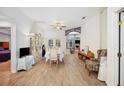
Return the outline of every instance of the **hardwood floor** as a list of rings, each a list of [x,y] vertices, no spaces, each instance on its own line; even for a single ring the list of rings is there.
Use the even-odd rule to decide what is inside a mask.
[[[0,85],[19,85],[23,86],[27,85],[45,85],[58,85],[56,86],[63,85],[67,85],[65,86],[72,85],[74,86],[81,85],[85,86],[90,85],[105,85],[105,83],[98,80],[97,79],[97,75],[98,74],[94,73],[90,76],[88,76],[88,71],[85,69],[84,64],[81,60],[79,60],[76,54],[69,55],[65,56],[64,61],[64,63],[60,63],[57,67],[55,64],[50,65],[49,63],[44,63],[46,62],[42,61],[34,65],[33,68],[27,71],[23,71],[13,74],[8,74],[8,77],[4,78],[3,79],[2,77],[3,81],[0,80]]]
[[[10,78],[11,73],[10,72],[10,61],[6,61],[8,62],[4,62],[0,63],[0,85],[8,85],[8,82]]]

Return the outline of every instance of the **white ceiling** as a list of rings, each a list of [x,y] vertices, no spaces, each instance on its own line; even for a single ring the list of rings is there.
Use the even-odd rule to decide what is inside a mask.
[[[25,15],[25,18],[31,19],[33,21],[40,21],[40,22],[45,24],[49,24],[49,25],[54,23],[54,21],[64,21],[64,23],[68,26],[66,27],[71,28],[75,27],[80,26],[82,21],[82,17],[86,16],[86,20],[87,19],[91,17],[97,12],[103,9],[103,7],[88,7],[90,8],[86,7],[12,7],[14,8],[7,7],[9,8],[3,7],[5,8],[0,8],[0,11],[5,12],[5,10],[8,17],[9,15],[12,19],[13,18],[17,16],[20,18],[21,17],[23,18]],[[10,15],[11,11],[14,11],[14,12],[12,12],[12,15]],[[14,13],[15,11],[15,14]]]
[[[88,18],[92,16],[97,12],[103,9],[101,6],[101,8],[97,7],[92,8],[94,7],[87,8],[89,7],[45,7],[47,8],[43,7],[38,8],[40,7],[36,8],[18,8],[30,18],[34,21],[40,21],[44,23],[51,24],[55,21],[64,21],[64,22],[67,26],[68,28],[73,27],[79,26],[81,25],[82,17],[86,16],[86,18]]]

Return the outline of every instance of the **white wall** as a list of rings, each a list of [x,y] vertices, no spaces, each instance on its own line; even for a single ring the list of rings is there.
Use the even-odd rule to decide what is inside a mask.
[[[9,35],[1,34],[0,32],[0,42],[10,42],[10,36]]]
[[[48,40],[51,39],[55,39],[53,40],[58,39],[61,41],[61,48],[65,50],[66,48],[66,42],[65,31],[57,31],[54,29],[48,29],[44,31],[44,41],[46,42],[45,45],[48,46]]]
[[[100,48],[102,49],[106,49],[107,47],[107,9],[106,8],[100,12]]]
[[[43,40],[46,47],[47,49],[48,47],[48,40],[51,39],[55,39],[53,40],[58,39],[61,41],[61,47],[64,51],[66,48],[66,42],[65,31],[58,31],[55,29],[54,29],[50,26],[45,24],[41,24],[39,23],[38,25],[38,23],[34,25],[32,25],[36,27],[33,27],[33,31],[30,32],[34,32],[41,33],[42,36],[44,40]]]
[[[93,51],[97,51],[100,48],[107,48],[107,53],[108,51],[107,56],[107,79],[106,81],[107,85],[117,85],[118,83],[118,59],[117,55],[118,51],[118,15],[116,11],[120,8],[107,8],[107,11],[105,10],[100,14],[100,25],[97,25],[99,22],[97,22],[97,15],[96,15],[87,21],[82,27],[82,34],[81,32],[82,38],[81,45],[82,49],[85,45],[89,45],[91,47],[89,48],[93,50]],[[100,27],[100,29],[98,32],[97,28]],[[107,15],[107,21],[105,20],[106,18],[106,13]],[[107,27],[106,25],[107,23]]]
[[[86,48],[84,47],[88,45],[91,51],[92,51],[96,54],[94,55],[97,56],[97,51],[100,47],[100,30],[99,32],[100,26],[99,27],[100,24],[99,19],[100,21],[99,14],[98,12],[97,14],[93,16],[93,17],[89,19],[82,25],[81,32],[81,49],[82,49]]]
[[[30,45],[28,35],[27,37],[27,33],[29,33],[31,29],[32,25],[32,22],[28,21],[30,22],[26,21],[22,21],[24,22],[17,23],[17,49],[21,48],[22,47],[26,47]]]
[[[17,8],[0,8],[0,12],[2,17],[4,16],[7,18],[5,19],[10,19],[14,21],[16,23],[17,37],[17,41],[16,39],[17,43],[16,41],[17,49],[17,54],[20,54],[18,53],[19,49],[19,48],[29,46],[29,40],[26,35],[26,34],[30,32],[32,25],[32,20],[28,17],[20,10]]]
[[[81,40],[82,40],[81,43],[81,48],[84,48],[85,45],[89,45],[90,47],[90,49],[94,50],[92,51],[96,51],[100,48],[105,48],[107,45],[107,79],[106,81],[107,85],[117,85],[118,83],[118,59],[117,55],[118,51],[118,17],[117,10],[121,9],[119,8],[107,8],[107,33],[106,34],[105,30],[106,27],[104,23],[106,23],[104,19],[106,19],[105,16],[106,15],[106,11],[102,11],[104,12],[98,17],[97,15],[96,15],[90,19],[88,19],[86,23],[82,25]],[[102,27],[99,25],[98,24],[99,22],[98,21],[99,17],[103,17],[102,18],[102,19],[100,18],[102,23],[101,22]],[[104,35],[107,34],[107,36],[105,39]],[[105,40],[106,38],[107,39],[107,43],[106,44]],[[101,31],[98,31],[98,29],[101,29]]]
[[[97,57],[97,50],[100,49],[106,49],[107,47],[107,10],[105,7],[105,9],[100,12],[99,12],[91,18],[89,19],[87,19],[87,21],[83,23],[82,27],[81,36],[81,48],[83,48],[88,45],[93,52],[95,52],[95,56]]]
[[[11,52],[12,50],[11,55],[11,72],[14,73],[18,70],[16,70],[17,66],[17,59],[19,55],[19,49],[20,47],[24,47],[29,46],[29,40],[26,35],[30,31],[32,26],[32,22],[27,16],[22,13],[22,11],[18,10],[17,12],[16,8],[0,8],[0,15],[2,15],[2,17],[0,19],[5,21],[1,21],[0,24],[1,26],[10,25],[11,28],[12,26],[11,31],[11,36],[12,34],[11,41]],[[11,23],[7,23],[6,21],[12,21]]]

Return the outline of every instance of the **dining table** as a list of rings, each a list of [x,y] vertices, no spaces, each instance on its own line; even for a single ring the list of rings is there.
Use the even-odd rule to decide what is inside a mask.
[[[57,51],[58,60],[61,62],[63,62],[64,55],[64,51],[58,50]],[[51,55],[50,51],[46,51],[45,58],[45,59],[47,63],[50,59],[50,53]]]

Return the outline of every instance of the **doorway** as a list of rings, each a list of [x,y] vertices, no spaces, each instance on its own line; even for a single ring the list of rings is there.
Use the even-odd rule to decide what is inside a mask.
[[[73,51],[74,52],[78,52],[80,49],[80,33],[78,32],[70,32],[66,37],[66,49],[69,49]]]
[[[6,50],[8,45],[9,48],[7,52],[9,53],[9,50],[11,55],[10,56],[11,60],[9,66],[8,64],[9,68],[9,72],[14,73],[16,73],[17,69],[16,71],[17,63],[17,59],[16,61],[17,57],[16,53],[17,55],[16,50],[16,26],[14,21],[13,20],[9,20],[8,18],[8,20],[2,19],[0,19],[0,27],[5,28],[3,29],[8,29],[9,30],[9,34],[8,32],[10,39],[9,40],[11,41],[7,42],[6,41],[6,45],[4,42],[5,46],[5,48]],[[4,57],[7,61],[6,56],[8,57],[9,54],[8,54]],[[3,44],[2,45],[3,47]]]
[[[6,25],[6,27],[0,26],[0,83],[8,82],[7,79],[9,76],[11,71],[10,67],[11,69],[11,27],[7,27]]]

